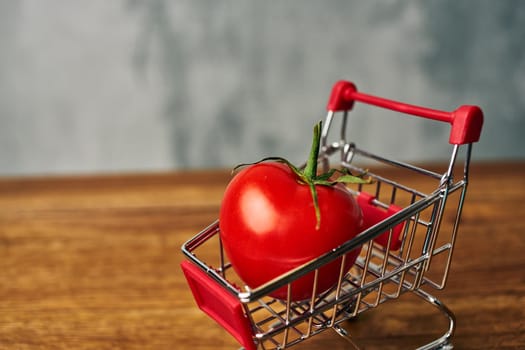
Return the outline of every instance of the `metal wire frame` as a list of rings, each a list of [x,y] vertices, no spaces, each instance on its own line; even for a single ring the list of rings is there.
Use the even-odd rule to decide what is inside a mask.
[[[455,318],[453,313],[440,301],[422,288],[426,286],[443,290],[447,281],[467,186],[471,144],[466,145],[466,157],[461,178],[454,182],[453,175],[460,146],[454,146],[447,170],[442,174],[413,165],[385,158],[367,151],[346,140],[347,113],[343,112],[338,142],[328,143],[328,135],[335,113],[329,112],[326,118],[321,138],[322,152],[319,160],[324,167],[330,167],[330,157],[340,153],[339,165],[356,173],[367,173],[374,181],[374,205],[383,208],[397,202],[400,196],[409,200],[402,210],[383,221],[366,230],[356,237],[331,251],[256,288],[240,288],[230,280],[235,279],[231,266],[226,260],[220,239],[218,239],[219,262],[216,268],[198,258],[197,249],[220,235],[217,221],[184,244],[182,249],[185,255],[230,293],[236,296],[243,305],[252,325],[254,338],[260,349],[283,349],[296,344],[325,330],[332,329],[349,341],[353,347],[358,348],[342,325],[346,321],[387,301],[396,299],[406,292],[410,292],[439,309],[449,319],[449,327],[443,335],[419,349],[444,348],[451,347],[450,340],[455,330]],[[428,193],[367,170],[353,163],[356,156],[412,172],[435,181],[435,189]],[[340,260],[340,274],[337,284],[321,294],[316,291],[320,268],[336,259]],[[310,273],[315,274],[311,299],[297,302],[291,300],[292,281]],[[451,231],[444,242],[439,241],[443,217],[453,194],[457,210],[453,214]],[[401,246],[396,252],[390,249],[393,227],[403,223]],[[361,249],[361,253],[354,266],[348,273],[344,269],[346,254],[356,249]],[[274,299],[267,295],[283,286],[287,287],[288,297],[284,300]],[[432,260],[437,256],[445,256],[437,274],[431,274]],[[388,243],[383,246],[373,240],[380,235],[388,231]],[[360,184],[349,189],[356,195],[364,189]]]

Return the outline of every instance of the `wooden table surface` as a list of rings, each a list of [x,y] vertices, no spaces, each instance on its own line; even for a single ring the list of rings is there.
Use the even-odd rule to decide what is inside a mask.
[[[0,349],[238,349],[237,342],[196,307],[179,267],[183,257],[180,251],[181,244],[217,218],[220,201],[229,176],[224,170],[159,174],[8,178],[0,179]],[[435,293],[456,313],[457,323],[454,345],[459,349],[525,349],[525,163],[492,163],[472,165],[470,185],[450,277],[446,289]],[[442,332],[444,325],[441,317],[435,318],[412,299],[403,297],[369,312],[349,326],[356,339],[366,344],[367,349],[396,347],[403,349],[413,346],[427,333]],[[301,349],[348,349],[348,343],[332,332],[325,332],[294,348]],[[419,323],[428,323],[427,329]]]

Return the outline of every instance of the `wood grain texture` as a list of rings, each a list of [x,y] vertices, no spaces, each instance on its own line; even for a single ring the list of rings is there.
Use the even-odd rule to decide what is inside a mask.
[[[0,349],[239,349],[236,341],[197,308],[179,267],[183,257],[180,251],[181,244],[217,218],[222,192],[230,178],[227,171],[196,171],[164,174],[113,175],[0,179]],[[435,293],[456,313],[458,325],[453,344],[459,349],[525,349],[525,210],[525,163],[492,163],[472,166],[470,186],[447,289]],[[363,315],[347,326],[365,349],[405,349],[415,346],[443,330],[444,321],[430,306],[426,307],[413,297],[404,296]],[[348,343],[333,332],[325,332],[296,347],[300,349],[349,349]]]

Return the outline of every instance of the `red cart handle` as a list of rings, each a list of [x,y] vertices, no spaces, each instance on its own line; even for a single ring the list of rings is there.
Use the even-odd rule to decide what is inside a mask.
[[[483,122],[483,112],[479,107],[471,105],[463,105],[451,112],[441,111],[386,99],[358,92],[356,87],[353,83],[346,81],[339,81],[333,87],[327,107],[329,111],[338,111],[351,110],[355,101],[361,102],[403,113],[449,123],[451,124],[451,130],[449,143],[460,145],[479,141]]]

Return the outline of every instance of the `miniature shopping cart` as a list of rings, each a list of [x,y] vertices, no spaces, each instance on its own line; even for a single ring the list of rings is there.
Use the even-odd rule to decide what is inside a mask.
[[[362,93],[351,82],[341,81],[334,85],[328,104],[328,113],[323,124],[319,162],[326,170],[330,167],[346,168],[353,174],[365,173],[373,180],[372,184],[351,184],[347,186],[355,196],[363,212],[365,229],[357,236],[328,252],[252,290],[241,281],[229,263],[221,245],[218,221],[213,223],[184,244],[181,249],[187,258],[181,265],[198,306],[234,336],[244,349],[283,349],[299,343],[328,329],[332,329],[353,343],[350,333],[342,327],[349,320],[388,301],[393,301],[410,292],[440,310],[448,321],[448,327],[444,334],[419,349],[452,348],[451,341],[455,327],[455,315],[428,291],[444,289],[448,277],[468,181],[468,174],[472,145],[479,140],[483,121],[482,111],[476,106],[463,105],[451,113],[402,103]],[[383,156],[347,140],[347,125],[351,125],[349,112],[357,102],[371,106],[370,110],[380,112],[387,111],[388,117],[409,120],[402,114],[417,116],[450,124],[449,140],[451,154],[448,164],[439,170],[434,166],[417,166]],[[322,266],[338,260],[341,266],[338,282],[329,290],[317,293],[315,287]],[[312,298],[296,302],[290,298],[292,282],[307,274],[313,274]],[[346,254],[360,248],[360,254],[350,271],[344,270]],[[278,299],[271,297],[272,292],[284,287],[288,290],[288,299]],[[333,136],[330,130],[338,126],[341,130]],[[412,183],[403,183],[407,177]],[[403,129],[394,132],[401,134]],[[442,127],[436,123],[437,130]]]

